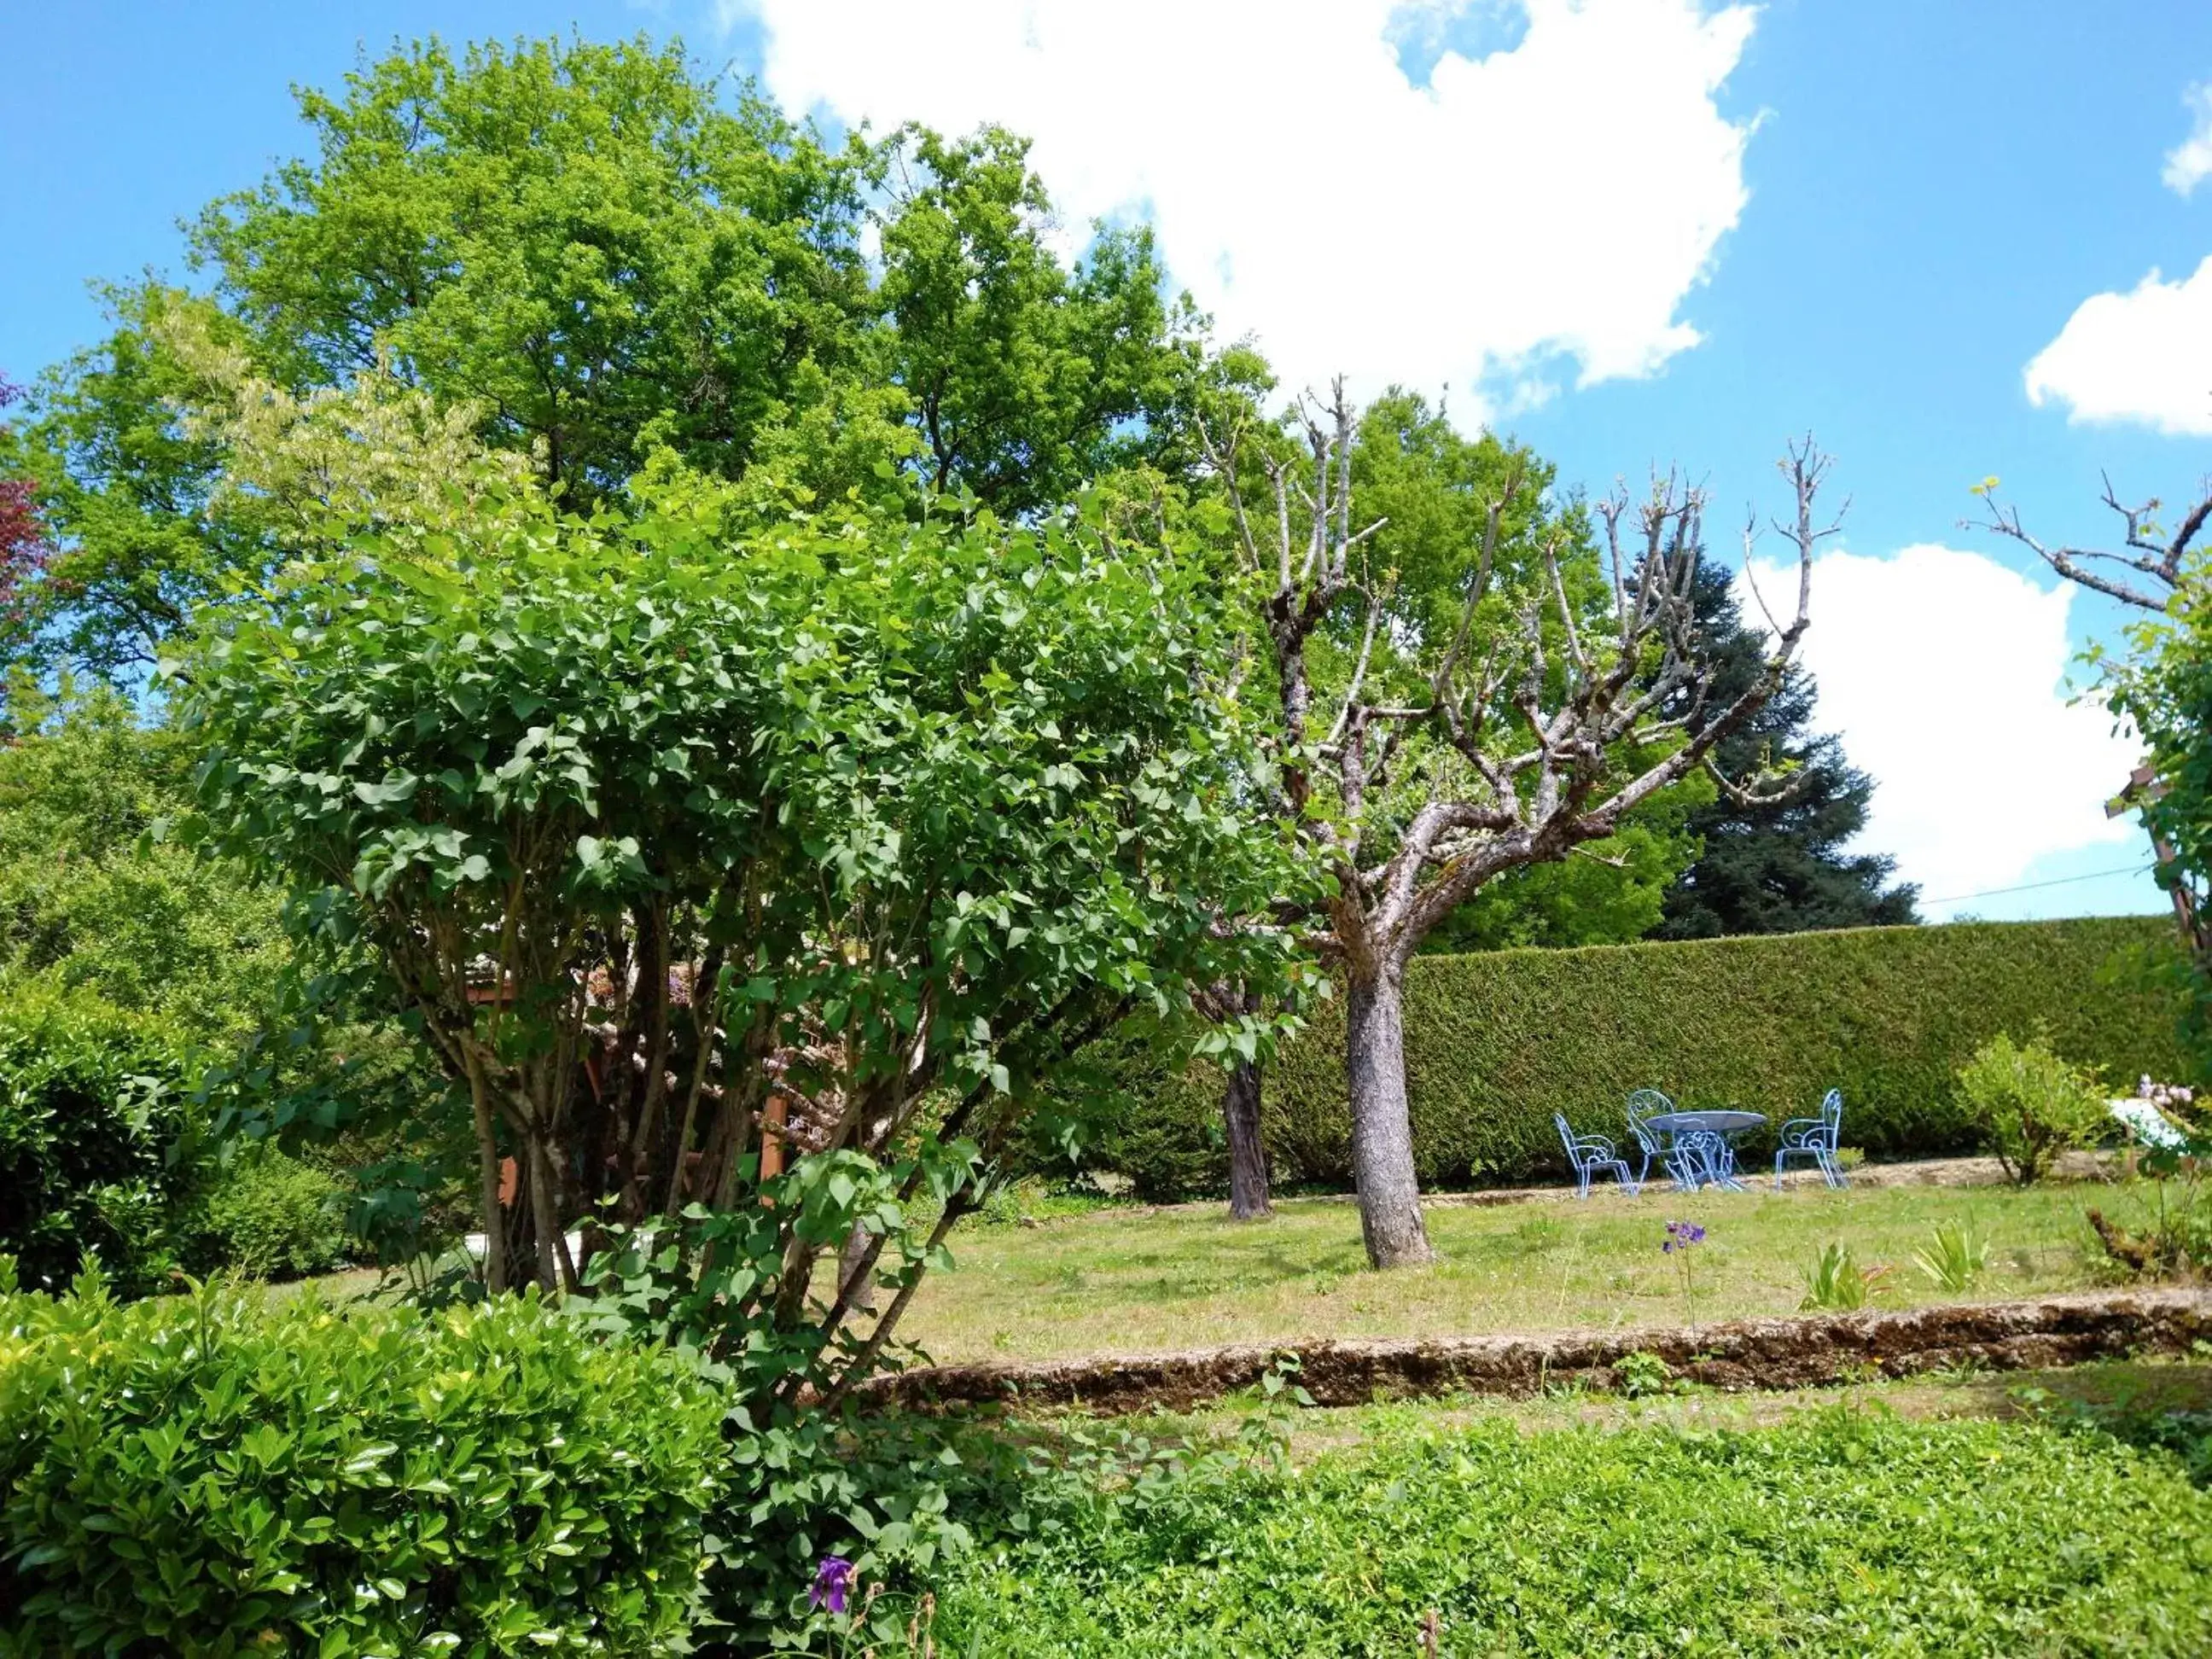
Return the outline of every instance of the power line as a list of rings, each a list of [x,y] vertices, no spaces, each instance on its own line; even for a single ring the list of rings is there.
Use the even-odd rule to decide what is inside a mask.
[[[1920,902],[1931,905],[1962,902],[1967,900],[2021,892],[2121,875],[2146,873],[2154,867],[2151,864],[2081,874],[1962,895],[1920,899]]]

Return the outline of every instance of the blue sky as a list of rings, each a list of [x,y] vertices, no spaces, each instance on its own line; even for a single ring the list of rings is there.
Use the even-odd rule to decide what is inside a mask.
[[[177,265],[176,220],[298,148],[290,84],[327,85],[395,38],[674,33],[834,120],[1005,121],[1038,135],[1037,161],[1077,225],[1093,214],[1155,216],[1170,260],[1231,333],[1252,331],[1292,375],[1449,387],[1455,411],[1510,428],[1594,489],[1676,462],[1711,488],[1714,551],[1732,556],[1744,503],[1779,504],[1770,464],[1790,434],[1815,431],[1851,501],[1841,558],[1820,569],[1810,650],[1832,722],[1879,781],[1875,830],[1938,899],[2062,881],[1936,908],[1996,916],[2157,908],[2147,878],[2066,878],[2142,863],[2141,836],[2105,840],[2094,803],[2124,770],[2127,750],[2057,688],[2069,651],[2116,623],[2108,605],[2063,595],[2029,557],[1958,527],[1987,474],[2051,538],[2106,538],[2100,470],[2127,496],[2181,495],[2212,471],[2212,282],[2180,288],[2212,252],[2212,179],[2188,189],[2187,141],[2212,115],[2212,4],[1778,0],[1754,11],[1668,0],[1349,0],[1323,9],[952,0],[923,9],[874,0],[668,0],[665,4],[77,3],[0,15],[0,47],[15,67],[0,125],[10,231],[0,242],[0,368],[19,380],[99,333],[88,281]],[[2040,407],[2028,397],[2027,367],[2060,337]],[[2175,364],[2203,394],[2176,412]]]

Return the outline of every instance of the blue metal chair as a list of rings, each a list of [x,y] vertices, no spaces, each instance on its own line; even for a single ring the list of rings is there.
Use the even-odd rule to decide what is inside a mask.
[[[1839,1090],[1831,1089],[1824,1097],[1818,1117],[1793,1119],[1780,1126],[1780,1145],[1775,1158],[1775,1188],[1780,1190],[1785,1160],[1792,1157],[1810,1158],[1820,1169],[1829,1188],[1843,1188],[1850,1185],[1838,1161],[1842,1103]]]
[[[1555,1122],[1578,1183],[1578,1196],[1587,1200],[1594,1176],[1607,1169],[1614,1171],[1622,1191],[1632,1197],[1639,1191],[1641,1183],[1608,1139],[1597,1135],[1576,1135],[1562,1114],[1555,1114]]]
[[[1626,1119],[1644,1158],[1637,1175],[1640,1186],[1656,1158],[1680,1192],[1693,1192],[1708,1178],[1702,1160],[1692,1149],[1684,1147],[1679,1137],[1670,1138],[1648,1126],[1647,1118],[1673,1112],[1674,1103],[1660,1091],[1645,1088],[1632,1091],[1626,1098]]]

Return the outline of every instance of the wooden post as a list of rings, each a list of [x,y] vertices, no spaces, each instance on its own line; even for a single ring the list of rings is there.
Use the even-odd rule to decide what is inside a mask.
[[[763,1183],[780,1176],[785,1168],[785,1133],[787,1119],[788,1103],[786,1096],[778,1092],[772,1094],[763,1107],[760,1169],[760,1179]]]

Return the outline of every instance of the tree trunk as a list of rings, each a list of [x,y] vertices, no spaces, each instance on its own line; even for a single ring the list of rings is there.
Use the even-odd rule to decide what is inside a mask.
[[[1227,1069],[1224,1108],[1230,1159],[1231,1218],[1240,1221],[1264,1218],[1272,1216],[1268,1171],[1261,1124],[1261,1073],[1255,1062],[1236,1060]]]
[[[1405,1081],[1402,1024],[1402,970],[1387,963],[1371,975],[1352,975],[1347,986],[1347,1064],[1354,1171],[1365,1246],[1371,1266],[1384,1268],[1426,1262],[1433,1258],[1420,1212]]]
[[[848,1304],[854,1310],[872,1314],[878,1310],[871,1259],[872,1237],[866,1229],[855,1222],[849,1232],[840,1258],[839,1285],[842,1292],[849,1289]],[[860,1282],[854,1283],[857,1273]]]
[[[500,1161],[492,1108],[480,1072],[471,1064],[468,1073],[479,1168],[479,1200],[485,1246],[484,1281],[488,1294],[496,1296],[503,1293],[508,1285],[507,1228],[500,1201]]]

